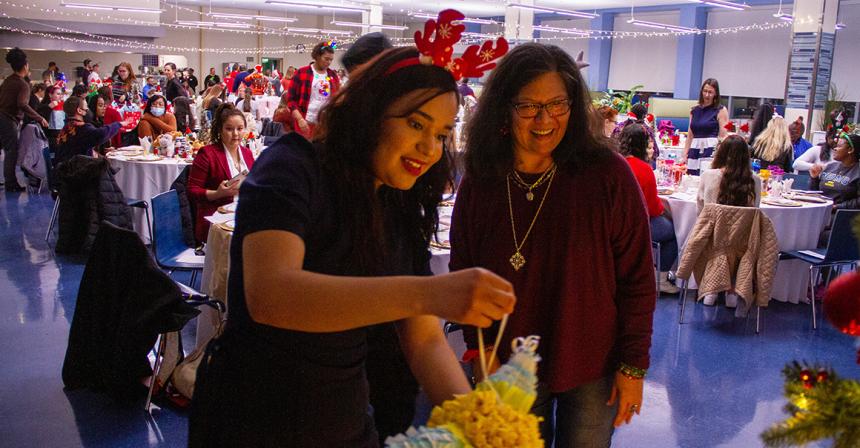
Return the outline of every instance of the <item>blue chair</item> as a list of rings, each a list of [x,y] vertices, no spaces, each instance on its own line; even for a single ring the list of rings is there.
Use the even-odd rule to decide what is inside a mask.
[[[801,174],[787,173],[784,175],[784,179],[794,179],[792,189],[799,190],[809,190],[811,180],[810,176],[807,171]]]
[[[150,218],[149,204],[145,200],[132,198],[126,198],[126,204],[131,207],[143,209],[146,219],[147,225],[147,229],[150,240],[151,244],[153,240],[153,235],[152,226]]]
[[[153,230],[152,249],[158,264],[161,268],[166,270],[171,274],[175,271],[191,271],[191,276],[190,284],[194,285],[197,273],[203,269],[204,256],[196,255],[194,249],[187,246],[183,239],[179,199],[176,190],[171,190],[153,197],[151,201],[153,216]]]
[[[860,250],[858,250],[858,243],[852,231],[852,224],[860,213],[860,210],[837,210],[826,248],[807,250],[780,252],[780,259],[798,259],[810,264],[810,275],[809,284],[812,309],[813,328],[817,330],[817,321],[814,290],[817,276],[823,267],[832,267],[839,273],[844,266],[855,266],[860,258]],[[829,285],[833,270],[832,268],[825,280],[825,287]]]

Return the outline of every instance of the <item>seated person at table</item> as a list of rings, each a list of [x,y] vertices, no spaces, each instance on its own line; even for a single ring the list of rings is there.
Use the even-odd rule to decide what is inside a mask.
[[[100,95],[90,96],[87,102],[89,109],[93,111],[93,126],[99,128],[111,123],[106,123],[106,113],[107,109],[104,97]],[[96,146],[94,150],[103,156],[107,152],[109,148],[112,149],[112,140],[116,138],[116,134],[112,138]],[[122,120],[116,120],[112,122],[119,122]]]
[[[793,148],[788,128],[783,117],[775,115],[770,121],[765,129],[756,139],[752,146],[752,157],[761,161],[760,165],[763,170],[771,166],[777,166],[781,168],[786,172],[792,172],[793,156]]]
[[[283,127],[284,134],[292,131],[292,115],[286,94],[281,96],[279,104],[274,113],[272,119],[273,122],[280,123]]]
[[[855,209],[860,208],[860,165],[858,165],[858,155],[857,150],[860,146],[860,135],[850,135],[844,132],[839,135],[835,149],[832,154],[833,161],[824,166],[818,165],[813,166],[810,171],[811,180],[809,189],[820,190],[834,201],[833,209]]]
[[[66,117],[66,123],[58,136],[57,151],[54,163],[58,164],[70,159],[76,155],[93,156],[92,150],[108,141],[119,132],[120,128],[127,125],[127,121],[116,122],[105,126],[97,127],[90,123],[85,122],[84,118],[88,110],[86,102],[81,97],[71,96],[65,102],[63,106]]]
[[[732,206],[753,207],[759,207],[761,199],[761,178],[751,170],[751,165],[749,147],[742,137],[735,135],[731,135],[720,143],[718,150],[709,170],[703,171],[700,178],[697,200],[699,213],[703,209],[705,204],[714,203]]]
[[[215,213],[218,207],[231,203],[238,192],[242,180],[253,165],[254,159],[250,149],[239,145],[247,132],[244,114],[234,106],[228,103],[222,105],[216,110],[211,129],[211,144],[200,149],[194,159],[188,179],[188,190],[189,198],[196,203],[195,236],[198,242],[206,242],[208,236],[209,224],[204,218]]]
[[[177,125],[175,116],[171,113],[166,111],[166,101],[164,97],[157,94],[152,94],[145,107],[144,112],[138,125],[138,134],[139,138],[150,137],[152,142],[160,135],[169,132],[173,132],[177,130]]]
[[[789,125],[789,131],[793,148],[793,155],[795,160],[801,156],[814,145],[802,137],[805,131],[805,127],[803,121],[803,117],[799,116],[796,120]]]
[[[619,136],[620,153],[625,157],[639,184],[644,196],[650,220],[651,234],[652,241],[660,243],[660,262],[659,271],[660,291],[669,294],[675,294],[680,290],[668,280],[668,274],[678,255],[678,246],[672,221],[667,217],[662,203],[657,194],[656,178],[649,163],[648,149],[651,144],[649,134],[644,126],[634,122],[624,127]]]
[[[207,90],[203,100],[202,105],[205,111],[209,112],[210,116],[214,116],[215,109],[223,103],[223,97],[224,89],[221,84],[215,84]]]
[[[793,162],[793,168],[798,172],[809,172],[813,166],[818,165],[822,167],[829,163],[832,159],[832,152],[837,143],[839,133],[841,133],[841,129],[831,128],[826,134],[824,141],[815,146],[810,147],[797,159]]]
[[[741,135],[733,134],[722,141],[715,152],[715,157],[711,165],[711,169],[705,170],[701,174],[697,200],[699,213],[703,208],[705,204],[715,203],[723,205],[745,207],[759,207],[761,198],[761,178],[752,171],[749,146]],[[735,308],[738,302],[738,295],[732,291],[726,294],[726,307]],[[717,294],[707,294],[703,299],[703,303],[708,306],[713,306],[717,299]],[[737,315],[745,315],[745,311],[741,309]]]

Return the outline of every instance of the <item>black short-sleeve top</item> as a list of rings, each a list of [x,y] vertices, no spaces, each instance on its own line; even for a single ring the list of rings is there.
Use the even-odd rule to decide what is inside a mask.
[[[291,232],[302,238],[305,244],[304,270],[331,275],[362,275],[349,262],[352,224],[344,221],[336,204],[332,176],[326,175],[321,165],[318,149],[298,134],[292,133],[284,136],[262,153],[242,185],[231,247],[231,263],[228,286],[229,314],[225,332],[240,336],[243,344],[254,345],[254,350],[265,354],[261,362],[273,363],[271,368],[283,370],[284,380],[294,383],[290,397],[284,397],[285,414],[292,409],[303,418],[303,432],[311,428],[320,431],[320,440],[337,443],[332,437],[344,436],[343,442],[353,444],[359,439],[367,440],[369,446],[376,436],[368,410],[368,389],[364,365],[367,354],[367,327],[331,333],[312,333],[282,329],[257,323],[251,319],[245,302],[242,251],[244,237],[257,231],[280,230]],[[429,273],[429,252],[407,242],[405,229],[394,224],[386,212],[386,266],[382,275],[425,275]],[[316,409],[329,410],[311,415],[305,412],[307,403],[314,403]],[[396,207],[382,207],[396,214]]]

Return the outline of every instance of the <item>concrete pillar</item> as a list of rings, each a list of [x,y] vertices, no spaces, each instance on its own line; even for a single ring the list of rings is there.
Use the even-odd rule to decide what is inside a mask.
[[[676,60],[676,69],[674,93],[674,98],[685,99],[697,99],[703,78],[702,74],[704,58],[705,34],[685,34],[678,37]],[[679,25],[684,27],[700,29],[707,29],[707,9],[702,6],[685,5],[680,8]]]
[[[534,34],[534,26],[535,15],[533,10],[512,7],[508,6],[505,11],[505,31],[504,36],[509,42],[524,41],[529,41],[533,40]],[[519,3],[527,5],[534,5],[534,0],[520,0]]]
[[[793,121],[799,116],[803,116],[807,131],[807,138],[815,130],[822,130],[824,104],[828,96],[834,51],[835,35],[835,26],[838,12],[839,0],[797,0],[794,4],[792,13],[793,17],[791,51],[786,78],[785,103],[785,118],[789,121]]]
[[[588,69],[588,80],[589,88],[593,91],[606,91],[608,88],[608,83],[612,45],[612,39],[609,35],[601,34],[594,34],[597,36],[602,36],[605,38],[593,38],[589,40],[588,57],[589,66]],[[600,16],[591,20],[591,30],[596,31],[613,31],[614,27],[615,13],[600,13]]]
[[[373,0],[367,3],[371,10],[362,13],[362,22],[364,25],[368,25],[372,24],[379,25],[383,24],[383,9],[379,0]],[[372,32],[376,32],[381,31],[382,28],[370,26],[364,26],[360,29],[362,35]]]

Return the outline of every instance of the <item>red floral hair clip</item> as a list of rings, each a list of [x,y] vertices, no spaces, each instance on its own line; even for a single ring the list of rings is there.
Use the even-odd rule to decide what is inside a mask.
[[[469,46],[461,57],[453,58],[453,47],[460,39],[466,26],[452,23],[466,18],[460,11],[448,9],[440,12],[436,20],[430,19],[425,24],[424,31],[415,31],[415,43],[420,53],[420,57],[407,59],[399,62],[390,68],[386,74],[390,74],[403,68],[419,64],[434,65],[448,70],[456,80],[466,77],[479,77],[496,66],[495,61],[507,53],[509,47],[507,41],[502,37],[498,38],[495,43],[486,40],[481,46],[475,45]]]

